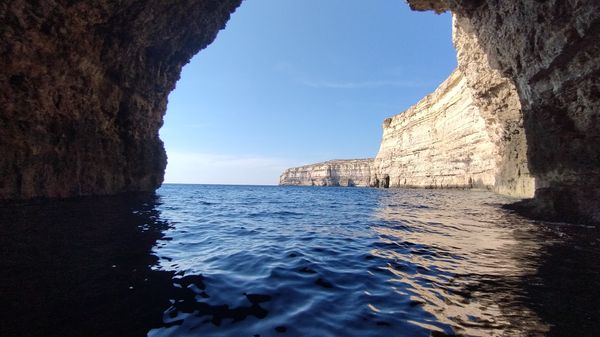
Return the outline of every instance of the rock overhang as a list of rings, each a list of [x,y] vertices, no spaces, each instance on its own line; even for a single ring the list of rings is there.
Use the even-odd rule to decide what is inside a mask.
[[[420,11],[434,11],[437,13],[442,13],[448,11],[449,7],[446,1],[442,0],[406,0],[411,10]]]

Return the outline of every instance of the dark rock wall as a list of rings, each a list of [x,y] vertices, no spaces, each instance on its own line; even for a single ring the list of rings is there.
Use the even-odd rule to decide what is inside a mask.
[[[168,95],[174,88],[182,67],[193,55],[213,41],[241,0],[156,0],[84,1],[62,0],[30,1],[17,0],[0,2],[0,149],[0,199],[23,199],[41,196],[58,197],[154,190],[162,183],[166,161],[166,155],[158,133],[166,107]]]

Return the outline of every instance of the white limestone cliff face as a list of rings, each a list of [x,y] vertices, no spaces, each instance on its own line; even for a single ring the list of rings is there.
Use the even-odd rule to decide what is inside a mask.
[[[489,134],[480,109],[475,103],[471,89],[467,86],[467,80],[460,70],[456,70],[435,91],[404,112],[385,120],[383,126],[383,137],[380,148],[373,165],[372,186],[383,187],[469,188],[475,187],[492,189],[496,183],[497,148]]]
[[[491,189],[501,194],[524,198],[534,196],[535,182],[528,169],[526,136],[523,127],[523,117],[520,100],[514,83],[497,70],[490,67],[488,57],[472,27],[461,18],[455,18],[453,26],[453,41],[457,51],[458,69],[432,93],[403,113],[385,121],[381,147],[374,164],[373,186],[447,188],[451,187],[468,188],[477,187]]]
[[[371,174],[372,159],[357,159],[355,160],[333,160],[325,162],[287,169],[280,177],[279,185],[317,186],[369,186],[369,182]]]
[[[531,197],[534,191],[534,182],[527,169],[526,143],[522,120],[521,108],[514,85],[498,72],[486,66],[487,60],[476,39],[461,27],[455,26],[454,41],[457,47],[459,58],[459,67],[432,93],[404,112],[385,120],[383,124],[383,135],[379,151],[374,160],[348,161],[332,161],[288,169],[280,178],[280,185],[331,186],[415,187],[420,188],[485,188],[507,195],[519,197]]]

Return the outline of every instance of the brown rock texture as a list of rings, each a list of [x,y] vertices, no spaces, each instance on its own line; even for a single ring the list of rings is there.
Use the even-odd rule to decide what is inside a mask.
[[[286,170],[280,177],[279,185],[316,186],[325,186],[364,187],[369,186],[373,159],[355,159],[353,160],[335,160],[292,168]]]
[[[421,11],[428,11],[432,10],[437,13],[446,12],[449,8],[447,2],[443,0],[408,0],[407,2],[412,10]]]
[[[522,1],[501,1],[477,9],[466,21],[477,28],[479,39],[490,59],[490,65],[514,79],[522,103],[524,124],[528,142],[529,169],[536,178],[536,192],[534,204],[538,214],[578,221],[600,222],[600,1],[548,1],[544,2]],[[503,13],[500,17],[491,13]]]
[[[130,191],[152,191],[162,183],[166,161],[166,155],[158,133],[166,107],[167,97],[178,79],[182,67],[193,55],[213,41],[241,0],[211,0],[177,1],[161,0],[81,1],[53,0],[31,1],[17,0],[0,2],[0,170],[0,199],[26,199],[36,197],[66,197],[96,194],[112,194]]]

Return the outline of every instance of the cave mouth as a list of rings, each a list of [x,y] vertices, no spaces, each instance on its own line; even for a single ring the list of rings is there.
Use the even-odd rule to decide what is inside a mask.
[[[382,178],[381,187],[385,188],[389,188],[390,186],[390,177],[387,175],[386,175]]]
[[[451,14],[414,13],[404,4],[390,1],[379,5],[353,3],[349,4],[336,0],[320,5],[317,12],[314,4],[297,4],[291,1],[257,3],[245,2],[238,8],[214,42],[192,58],[184,68],[174,91],[170,94],[164,126],[159,130],[169,158],[165,179],[167,183],[274,184],[283,170],[289,167],[336,158],[371,158],[377,153],[381,136],[381,121],[404,110],[435,89],[456,66],[456,53],[451,41]]]
[[[201,0],[174,5],[170,2],[93,2],[61,1],[46,3],[15,1],[1,4],[0,87],[0,133],[0,200],[29,200],[35,198],[61,198],[156,190],[164,180],[167,158],[159,133],[169,96],[189,59],[214,41],[242,0]],[[597,113],[599,109],[598,52],[600,3],[590,0],[571,2],[449,1],[409,0],[409,5],[417,10],[450,11],[471,42],[461,46],[478,48],[476,55],[466,50],[461,66],[467,76],[491,70],[505,77],[514,86],[521,109],[508,110],[519,118],[508,125],[522,126],[528,142],[519,144],[525,151],[504,151],[527,158],[529,171],[536,180],[534,204],[537,214],[568,214],[571,218],[597,223],[600,219],[600,187]],[[326,39],[331,43],[349,42],[342,58],[331,57],[324,49],[296,60],[306,67],[296,67],[288,60],[268,64],[305,85],[295,95],[324,87],[337,94],[337,104],[325,105],[320,99],[308,100],[287,98],[281,88],[269,91],[268,104],[279,112],[262,120],[248,110],[259,100],[257,77],[250,74],[269,58],[239,52],[250,39],[239,39],[238,48],[223,58],[247,63],[238,82],[246,84],[245,91],[221,85],[221,93],[232,93],[228,100],[242,105],[237,114],[215,124],[230,126],[219,133],[233,135],[245,128],[253,130],[253,135],[236,144],[215,138],[214,125],[185,132],[183,127],[173,130],[183,136],[198,134],[206,137],[204,142],[183,141],[182,153],[199,151],[200,145],[222,142],[220,150],[253,145],[259,149],[266,136],[283,147],[278,156],[298,152],[291,131],[269,125],[293,125],[295,130],[329,138],[300,137],[306,147],[324,153],[330,145],[343,143],[357,150],[366,143],[358,137],[342,138],[315,130],[315,126],[335,126],[357,135],[373,133],[371,153],[375,151],[380,133],[379,126],[362,119],[370,113],[394,114],[421,98],[422,93],[413,98],[407,94],[416,88],[400,80],[417,68],[424,83],[432,64],[455,61],[453,55],[443,57],[432,48],[446,45],[451,55],[450,28],[443,29],[447,36],[441,39],[424,35],[434,24],[428,21],[434,14],[413,14],[404,3],[388,0],[393,9],[381,12],[382,4],[362,9],[352,20],[351,3],[334,0],[318,6],[334,6],[335,10],[326,13],[314,4],[296,4],[287,17],[278,11],[257,24],[285,18],[286,23],[305,22],[298,30],[303,40],[280,36],[267,40],[271,56],[287,48],[303,49],[311,40]],[[374,102],[347,93],[360,87],[384,95],[385,87],[409,102],[393,101],[387,105],[379,95]],[[470,87],[478,97],[506,98],[500,85],[472,80]],[[310,77],[327,73],[306,70],[323,59],[338,76],[318,78]],[[396,62],[396,69],[385,63],[391,58],[416,54],[415,60],[427,62],[422,68],[406,62]],[[378,69],[361,68],[348,60],[375,55]],[[298,102],[311,102],[328,110],[313,121],[305,116],[312,110]],[[507,167],[505,178],[507,185],[524,173],[524,167]],[[385,37],[391,35],[397,55],[378,51]],[[408,22],[409,32],[398,47],[398,22]],[[261,25],[254,36],[266,37],[278,25]],[[359,39],[368,28],[377,28],[378,38]],[[223,67],[219,75],[212,78],[212,86],[219,87],[218,80],[231,74]],[[228,28],[235,24],[252,2],[245,2]],[[406,20],[385,20],[385,17],[407,11]],[[351,78],[343,69],[363,70],[362,77]],[[331,26],[346,24],[341,35],[333,36]],[[200,57],[207,58],[223,40],[223,36]],[[172,165],[174,142],[165,137]],[[330,25],[309,35],[322,21]],[[257,123],[249,125],[243,116],[253,116]],[[168,119],[184,115],[171,110]],[[343,109],[346,105],[359,109],[361,113]],[[209,116],[216,112],[199,111],[198,115]],[[500,138],[518,133],[497,133]],[[477,55],[476,62],[469,62],[468,56]],[[342,151],[334,156],[353,157]],[[291,122],[280,116],[297,116]],[[439,77],[426,93],[445,77]],[[361,126],[344,125],[352,120]],[[262,162],[255,157],[245,162]],[[382,74],[400,76],[386,79]],[[195,124],[182,118],[188,127]]]
[[[155,190],[162,183],[166,160],[163,145],[158,136],[169,94],[178,80],[182,65],[201,49],[210,44],[240,0],[203,0],[173,3],[168,1],[96,2],[70,1],[17,1],[0,3],[0,38],[0,70],[0,107],[0,199],[60,198]],[[533,207],[538,214],[572,216],[570,222],[600,222],[599,104],[600,4],[596,1],[440,1],[436,3],[452,3],[474,31],[495,68],[513,77],[523,105],[523,126],[531,143],[525,144],[533,172],[541,181]],[[19,327],[34,328],[46,322],[27,318],[46,315],[52,307],[51,318],[65,309],[76,318],[47,321],[49,330],[58,327],[56,322],[92,322],[92,331],[98,332],[98,320],[80,319],[84,309],[110,309],[106,326],[113,327],[140,321],[119,313],[147,307],[155,294],[168,307],[173,291],[178,304],[194,311],[197,301],[189,279],[174,283],[172,274],[146,269],[161,256],[151,249],[168,226],[155,210],[163,201],[148,199],[109,202],[100,207],[93,205],[107,197],[60,201],[84,206],[76,213],[45,200],[40,207],[4,207],[2,245],[14,259],[4,259],[11,277],[1,278],[17,291],[2,293],[19,306],[9,316],[17,319]],[[504,215],[484,217],[479,209],[452,207],[452,211],[485,223],[480,229],[455,231],[458,220],[450,226],[441,226],[448,218],[430,222],[431,231],[403,230],[410,221],[385,221],[382,227],[401,235],[394,239],[403,245],[367,242],[353,266],[360,266],[373,258],[381,266],[415,276],[417,286],[425,273],[437,268],[404,268],[393,251],[400,251],[429,265],[437,246],[429,239],[441,230],[449,230],[472,256],[481,260],[484,273],[468,274],[485,277],[484,288],[463,281],[469,290],[505,289],[508,281],[523,290],[503,299],[522,301],[528,295],[544,322],[553,323],[548,334],[581,335],[576,329],[597,331],[597,322],[587,319],[597,313],[597,227],[552,225],[552,231],[535,221],[531,226],[502,227],[501,240],[492,240],[508,253],[530,252],[535,242],[548,246],[537,255],[521,254],[522,266],[534,268],[522,278],[504,273],[506,268],[498,270],[500,279],[489,278],[489,266],[496,267],[480,251],[489,251],[486,240],[466,240],[462,234],[479,233]],[[228,128],[192,127],[186,132],[206,135],[205,143],[239,148],[240,144],[213,137],[217,134],[235,135],[246,127],[254,135],[244,137],[242,145],[261,145],[259,136],[279,140],[286,153],[297,152],[287,140],[299,139],[313,151],[338,140],[328,132],[325,140],[316,138],[314,144],[276,125],[291,125],[299,131],[314,130],[315,125],[339,127],[343,121],[358,118],[347,111],[338,116],[344,104],[329,106],[329,112],[312,121],[292,98],[270,89],[271,96],[284,98],[284,110],[271,99],[266,101],[280,112],[264,118],[245,109],[216,122]],[[355,100],[358,83],[382,95],[384,87],[404,94],[411,88],[393,78],[332,78],[305,78],[298,93],[322,88]],[[240,90],[216,81],[227,75],[225,67],[211,83],[245,108],[259,102],[254,75],[238,70],[251,97],[240,99]],[[365,106],[351,100],[347,105],[360,107],[360,116],[367,112],[397,113],[401,104]],[[236,52],[227,54],[231,59],[248,61],[247,72],[266,59]],[[348,49],[347,54],[373,53],[381,37]],[[329,294],[340,293],[332,277],[311,283]],[[183,127],[175,129],[189,147],[180,150],[194,152],[200,143],[191,143]],[[404,199],[385,203],[383,217],[399,210]],[[391,249],[388,263],[373,256],[372,248]],[[281,254],[280,241],[271,246],[287,261],[301,260],[303,256]],[[406,297],[408,311],[429,306]],[[349,248],[360,234],[348,230],[349,240],[341,243]],[[311,239],[314,252],[326,252],[320,240]],[[167,116],[182,116],[184,126],[198,126],[175,110]],[[434,208],[419,208],[429,220],[438,213]],[[55,294],[60,301],[46,307],[44,297]],[[139,291],[132,292],[132,279],[148,285]],[[365,142],[356,137],[342,140],[354,147]],[[274,68],[297,76],[285,62]],[[250,156],[243,164],[273,162]],[[108,300],[104,307],[89,301],[100,296]],[[161,323],[165,310],[159,310],[151,316]],[[351,216],[338,211],[339,203],[326,214]],[[63,296],[75,291],[75,307]],[[34,268],[16,266],[19,260],[35,264]],[[422,60],[440,57],[419,51]],[[357,35],[347,32],[341,36],[355,42]],[[164,241],[178,244],[179,237],[166,236]],[[220,115],[208,108],[198,116]],[[338,266],[349,266],[343,251]],[[329,62],[334,66],[347,62],[346,57]],[[524,244],[506,244],[506,238],[514,238]],[[220,40],[199,57],[208,57]],[[370,121],[360,125],[358,134],[366,131]],[[419,34],[413,34],[421,43],[431,42]],[[390,284],[387,273],[374,273]],[[242,117],[251,116],[258,124],[249,124]],[[191,212],[212,216],[194,206]],[[380,191],[361,190],[377,198]],[[485,244],[480,247],[467,247],[471,241]],[[428,6],[435,0],[413,0]],[[474,326],[472,317],[466,315],[469,329]],[[497,210],[497,203],[486,203],[485,207]],[[542,236],[528,237],[528,228]],[[445,244],[450,236],[442,235],[439,242]],[[368,229],[375,229],[372,219],[368,219]],[[270,45],[283,46],[276,40],[269,40]],[[374,141],[380,138],[377,122]],[[151,276],[149,284],[143,276],[147,271]],[[448,283],[444,273],[438,284]],[[353,290],[370,283],[360,281]],[[282,110],[292,121],[280,118]],[[308,17],[294,13],[297,21]],[[395,34],[396,30],[386,29],[380,32]],[[177,203],[182,194],[172,193]],[[239,154],[228,159],[240,162]],[[402,53],[416,52],[408,46]],[[285,232],[294,227],[285,222]],[[41,219],[29,221],[28,214]],[[176,158],[167,143],[171,159]],[[288,269],[296,274],[298,265]],[[308,64],[316,59],[303,57]],[[237,231],[238,226],[222,226]],[[168,294],[155,291],[164,287]],[[99,272],[96,278],[86,272]],[[197,194],[186,198],[196,201]]]

